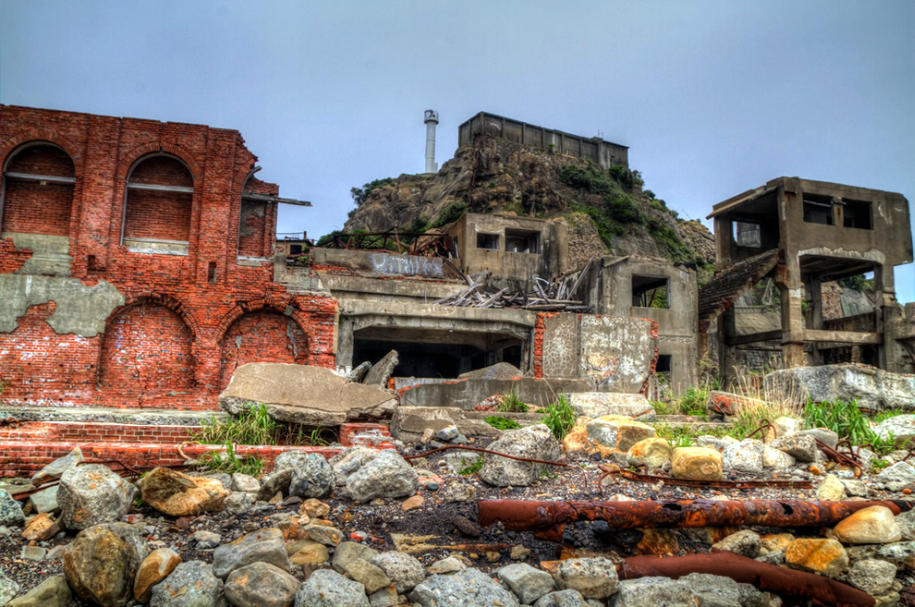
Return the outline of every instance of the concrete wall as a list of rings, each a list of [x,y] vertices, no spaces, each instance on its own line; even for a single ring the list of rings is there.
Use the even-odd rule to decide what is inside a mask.
[[[492,114],[481,112],[459,126],[459,146],[468,146],[473,144],[474,137],[480,135],[502,138],[526,146],[582,158],[590,161],[602,168],[606,169],[614,165],[628,166],[628,147],[603,140],[597,137],[588,138],[534,125]]]
[[[332,266],[336,268],[345,268],[376,277],[397,276],[413,276],[438,279],[446,278],[446,274],[442,258],[397,254],[374,251],[338,249],[328,248],[313,248],[312,252],[314,265],[320,270],[322,266]]]

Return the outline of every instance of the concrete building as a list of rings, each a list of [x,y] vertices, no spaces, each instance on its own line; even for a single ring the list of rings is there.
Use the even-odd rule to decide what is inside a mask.
[[[715,279],[703,287],[699,297],[699,330],[705,336],[718,318],[719,358],[722,376],[732,374],[737,348],[779,349],[780,364],[786,367],[831,362],[865,362],[890,371],[903,371],[900,359],[901,316],[894,289],[894,267],[912,261],[913,253],[908,204],[901,194],[797,178],[781,177],[715,205],[709,217],[714,219],[719,271]],[[766,277],[772,277],[780,292],[780,328],[745,335],[739,328],[732,304],[738,296]],[[822,283],[861,274],[872,275],[878,300],[873,312],[824,321]]]

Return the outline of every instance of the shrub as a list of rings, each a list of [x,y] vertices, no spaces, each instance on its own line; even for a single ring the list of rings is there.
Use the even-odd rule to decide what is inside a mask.
[[[459,471],[459,475],[471,475],[479,472],[482,467],[484,463],[483,457],[478,457],[475,461],[467,465]],[[462,463],[465,463],[462,459]]]
[[[528,405],[521,400],[516,390],[513,388],[509,393],[503,396],[498,408],[499,412],[527,412],[529,409]]]
[[[490,416],[483,419],[486,423],[497,429],[502,430],[516,429],[522,426],[516,421],[510,418],[502,416]]]
[[[545,415],[542,421],[550,430],[554,437],[558,440],[562,440],[575,424],[575,413],[568,400],[567,396],[563,392],[557,403],[552,403],[545,408]]]
[[[858,407],[854,399],[850,402],[838,401],[834,403],[825,402],[821,403],[809,401],[804,411],[805,423],[811,427],[826,427],[837,433],[840,439],[847,439],[852,445],[869,447],[878,454],[885,454],[897,449],[896,440],[892,434],[885,438],[878,435],[874,430],[869,419],[865,416]]]
[[[197,460],[198,465],[212,471],[223,472],[229,474],[238,473],[247,474],[251,476],[259,476],[263,470],[264,466],[264,461],[260,458],[253,456],[248,456],[240,458],[236,456],[233,445],[230,441],[225,444],[225,451],[212,451],[202,454]]]
[[[691,415],[706,418],[708,414],[708,408],[707,403],[709,391],[703,388],[697,388],[691,386],[680,399],[679,404],[679,409],[682,414]]]
[[[193,435],[193,440],[199,443],[208,444],[221,444],[232,443],[250,445],[274,445],[277,428],[277,422],[271,417],[265,404],[261,403],[256,404],[250,403],[236,417],[225,419],[211,418],[204,421],[199,431]]]

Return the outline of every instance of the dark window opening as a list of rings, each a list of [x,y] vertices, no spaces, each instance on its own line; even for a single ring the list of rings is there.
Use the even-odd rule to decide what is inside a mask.
[[[477,233],[477,248],[482,249],[495,250],[499,249],[499,234]]]
[[[844,199],[844,218],[843,223],[845,227],[861,229],[873,229],[872,210],[872,204],[868,201],[863,201]]]
[[[804,222],[830,225],[834,225],[832,197],[813,194],[803,194],[803,202]]]
[[[521,369],[521,346],[519,345],[506,347],[502,350],[501,357],[502,362],[507,362]]]
[[[540,253],[540,233],[536,231],[517,230],[513,229],[507,229],[505,233],[506,237],[506,251],[512,252],[531,253]]]
[[[392,375],[399,377],[454,378],[462,373],[487,366],[489,358],[487,351],[465,344],[401,342],[383,340],[355,339],[353,347],[353,368],[365,361],[376,362],[393,349],[398,350],[399,362]]]
[[[302,245],[296,244],[291,244],[289,247],[289,254],[292,255],[298,255],[302,253]]]
[[[210,261],[208,265],[208,282],[212,283],[216,283],[216,261]]]
[[[762,239],[761,224],[742,221],[735,221],[733,224],[733,238],[736,245],[741,247],[762,248]]]
[[[632,305],[636,307],[659,308],[670,308],[668,282],[668,277],[658,277],[642,276],[632,275]]]
[[[660,373],[669,374],[672,369],[672,355],[666,354],[660,354],[657,361],[656,366],[656,373]]]

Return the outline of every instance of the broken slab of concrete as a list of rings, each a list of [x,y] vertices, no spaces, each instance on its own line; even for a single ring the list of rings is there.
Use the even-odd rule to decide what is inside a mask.
[[[766,395],[769,400],[784,400],[802,407],[810,399],[816,402],[856,401],[860,408],[878,411],[897,409],[906,412],[915,412],[915,375],[888,372],[863,364],[847,363],[842,364],[807,367],[798,367],[776,371],[765,376],[764,385]]]
[[[382,388],[387,387],[388,381],[399,363],[399,353],[395,350],[391,350],[383,357],[369,368],[362,382],[364,384],[381,386]]]
[[[501,416],[510,417],[524,426],[542,423],[543,413],[510,413],[466,411],[456,407],[421,407],[399,406],[394,412],[390,426],[391,433],[396,438],[405,442],[420,442],[425,429],[430,428],[436,432],[450,425],[456,426],[460,434],[467,436],[495,437],[500,435],[500,431],[485,422],[485,418],[492,416]]]
[[[369,417],[381,417],[389,415],[396,406],[396,399],[392,393],[377,386],[349,382],[329,369],[311,366],[280,363],[248,363],[237,368],[227,388],[220,394],[219,404],[222,409],[236,415],[250,403],[262,403],[266,405],[271,416],[277,420],[311,426],[324,425],[337,425],[346,421]]]
[[[484,399],[495,394],[509,394],[513,389],[524,403],[536,406],[545,406],[557,401],[562,393],[587,392],[594,390],[594,381],[583,378],[555,378],[545,379],[522,378],[518,379],[470,379],[448,380],[432,383],[419,383],[399,390],[402,405],[424,407],[455,407],[471,411],[474,406]]]
[[[514,365],[506,362],[499,362],[492,365],[463,373],[458,376],[461,379],[510,379],[519,378],[523,375],[520,369]]]
[[[577,392],[568,394],[569,403],[577,415],[591,418],[595,418],[610,415],[624,416],[643,421],[652,421],[655,417],[655,411],[645,396],[641,394],[635,394],[611,392]]]

